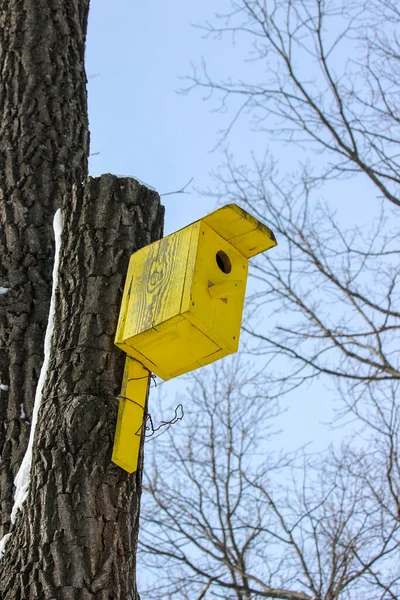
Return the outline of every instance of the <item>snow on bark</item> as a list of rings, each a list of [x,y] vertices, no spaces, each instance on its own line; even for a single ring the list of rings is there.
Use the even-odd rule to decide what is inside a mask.
[[[6,544],[11,535],[11,533],[6,533],[0,541],[0,558],[3,556],[5,549]]]
[[[41,404],[43,388],[46,380],[50,356],[51,343],[54,325],[55,307],[55,293],[58,282],[59,259],[61,242],[62,220],[61,210],[59,208],[55,214],[53,224],[55,240],[55,256],[53,269],[52,290],[48,322],[46,330],[44,348],[44,359],[40,374],[36,391],[28,446],[19,470],[15,478],[15,484],[14,503],[11,515],[11,523],[15,522],[16,516],[27,496],[29,488],[33,444],[39,409]],[[7,536],[4,537],[1,543]]]

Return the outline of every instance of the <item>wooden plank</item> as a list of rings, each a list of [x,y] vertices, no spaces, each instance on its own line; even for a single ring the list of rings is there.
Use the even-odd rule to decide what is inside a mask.
[[[170,242],[160,246],[159,262],[165,270],[165,276],[163,279],[163,285],[159,292],[157,306],[157,311],[153,323],[154,327],[167,321],[181,312],[182,298],[184,291],[188,259],[191,246],[191,227],[187,227],[165,239],[171,238]]]
[[[124,337],[124,333],[129,302],[131,288],[134,271],[135,261],[134,259],[135,255],[132,255],[129,262],[127,275],[126,277],[122,299],[117,328],[115,339],[115,343],[118,347],[123,343]]]
[[[245,211],[235,204],[228,204],[204,217],[203,221],[217,233],[227,240],[235,236],[250,232],[257,227],[257,220],[252,217]]]
[[[277,243],[274,234],[268,227],[242,208],[235,204],[229,204],[204,217],[203,221],[222,237],[229,242],[245,256],[249,258],[278,244]]]
[[[220,349],[219,351],[215,353],[210,355],[199,361],[199,365],[200,367],[205,366],[214,362],[232,353],[232,352],[228,351],[224,349]]]
[[[225,349],[229,352],[236,351],[238,345],[248,268],[248,261],[243,255],[205,223],[202,222],[192,286],[192,300],[189,310],[185,315],[190,321],[200,329],[221,348]],[[212,286],[225,286],[228,290],[231,281],[242,289],[233,295],[229,295],[225,298],[211,298],[209,291]],[[230,260],[230,272],[226,273],[222,271],[217,262],[217,255],[218,251],[223,251]]]
[[[180,370],[187,372],[191,370],[189,366],[206,356],[218,351],[219,347],[214,341],[210,339],[201,331],[194,326],[191,322],[186,319],[182,319],[161,332],[157,335],[140,342],[135,341],[135,348],[155,365],[154,372],[164,378],[169,379],[175,371]]]
[[[192,289],[194,272],[198,250],[199,238],[202,222],[198,221],[189,227],[191,235],[185,278],[180,312],[182,314],[189,310],[192,300]]]
[[[170,379],[170,375],[162,370],[159,366],[156,365],[136,348],[125,344],[119,346],[128,356],[138,361],[145,367],[149,369],[149,371],[156,373],[159,377],[165,380]]]
[[[132,257],[134,261],[134,277],[131,285],[126,316],[124,334],[124,340],[131,338],[141,332],[152,328],[152,314],[142,309],[145,307],[145,296],[148,280],[149,270],[146,264],[153,262],[158,252],[157,248],[159,241],[136,252]]]
[[[277,245],[276,239],[265,233],[261,228],[257,228],[248,233],[236,236],[229,239],[229,242],[245,256],[250,258],[271,248]]]
[[[143,429],[143,420],[149,382],[150,372],[139,363],[131,358],[127,357],[125,364],[117,422],[113,448],[112,461],[119,466],[128,472],[131,473],[137,470],[137,466],[140,447],[141,437]]]
[[[125,339],[133,337],[138,334],[150,329],[180,313],[191,235],[190,228],[185,228],[136,253],[135,271],[127,313]]]

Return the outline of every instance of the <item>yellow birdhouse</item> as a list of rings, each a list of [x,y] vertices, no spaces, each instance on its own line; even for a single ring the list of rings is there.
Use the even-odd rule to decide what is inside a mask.
[[[269,229],[236,205],[227,205],[202,219],[138,251],[131,256],[115,342],[126,353],[163,379],[168,379],[198,368],[237,351],[238,347],[248,269],[248,258],[277,244],[274,235]]]
[[[131,257],[123,296],[115,342],[131,359],[140,364],[140,368],[153,372],[163,379],[169,379],[198,368],[237,351],[239,342],[249,258],[276,245],[274,234],[264,225],[237,205],[231,204],[223,207],[192,224],[136,252]],[[138,447],[144,410],[144,399],[135,399],[136,409],[129,408],[138,414],[135,425],[131,428],[137,438],[134,445]],[[117,427],[115,454],[117,445],[125,458],[128,452],[126,443],[122,452],[121,440],[117,443],[117,437],[122,435],[122,417],[124,412],[128,414],[128,407],[124,406],[120,411]],[[124,379],[124,394],[129,387],[128,381],[135,382],[135,377],[128,378],[128,361]],[[113,461],[129,471],[126,460],[113,455]]]

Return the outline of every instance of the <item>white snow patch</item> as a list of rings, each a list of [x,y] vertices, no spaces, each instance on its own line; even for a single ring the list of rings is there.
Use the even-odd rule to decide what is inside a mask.
[[[48,370],[51,346],[51,341],[54,327],[55,299],[55,293],[58,283],[58,275],[62,225],[62,217],[60,208],[55,214],[53,224],[55,239],[55,254],[53,272],[52,294],[50,305],[48,322],[46,330],[44,346],[44,359],[40,374],[35,397],[30,434],[28,446],[20,467],[14,481],[15,486],[14,503],[11,515],[11,523],[15,522],[16,516],[27,496],[29,487],[32,456],[33,443],[38,414],[42,399],[42,393]]]
[[[9,289],[10,288],[1,287],[0,285],[0,295],[8,293]]]
[[[3,391],[7,391],[9,390],[9,386],[8,386],[4,384],[0,383],[0,389]]]
[[[11,535],[11,533],[6,533],[0,541],[0,558],[2,557],[5,551],[5,547],[7,542]]]
[[[144,186],[153,191],[158,191],[154,187],[143,181],[136,176],[135,175],[131,175],[113,174],[117,177],[126,178],[132,178],[136,180],[140,184]]]
[[[26,418],[26,414],[25,413],[23,404],[21,402],[20,407],[20,417],[21,419],[25,419]]]

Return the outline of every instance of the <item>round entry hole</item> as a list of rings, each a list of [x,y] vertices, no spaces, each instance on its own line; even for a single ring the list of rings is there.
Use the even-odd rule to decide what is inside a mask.
[[[224,251],[220,250],[216,253],[216,261],[219,268],[223,273],[228,274],[231,272],[232,267],[230,259]]]

